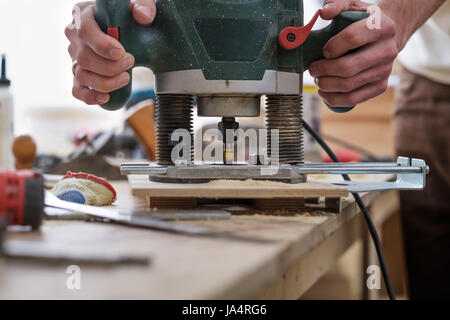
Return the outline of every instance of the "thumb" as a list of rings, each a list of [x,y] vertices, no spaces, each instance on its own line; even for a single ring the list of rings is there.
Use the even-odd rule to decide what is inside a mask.
[[[156,6],[154,2],[154,0],[136,0],[134,4],[132,13],[134,18],[139,24],[144,25],[150,25],[153,21],[156,15]]]
[[[324,3],[323,7],[323,11],[321,15],[321,18],[325,20],[330,20],[334,18],[341,12],[349,9],[350,4],[351,0],[325,0]]]

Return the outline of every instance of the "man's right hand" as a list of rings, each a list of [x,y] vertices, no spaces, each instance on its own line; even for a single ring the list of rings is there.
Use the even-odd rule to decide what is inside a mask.
[[[134,57],[125,51],[124,47],[117,41],[103,32],[95,20],[94,15],[95,1],[89,1],[77,4],[80,14],[80,28],[73,28],[73,23],[65,29],[65,35],[69,39],[70,43],[68,50],[71,57],[74,62],[73,72],[74,78],[72,93],[74,97],[90,105],[101,104],[107,103],[110,98],[109,93],[126,86],[130,80],[130,76],[127,71],[134,65],[135,61]],[[136,0],[134,5],[132,14],[136,21],[142,25],[150,25],[154,20],[156,13],[156,7],[153,0]]]

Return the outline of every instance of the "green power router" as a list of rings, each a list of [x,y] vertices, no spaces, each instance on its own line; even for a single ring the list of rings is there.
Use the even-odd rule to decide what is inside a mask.
[[[130,0],[96,0],[95,17],[103,31],[119,40],[128,52],[136,57],[136,66],[146,67],[154,71],[157,99],[158,164],[173,169],[171,181],[196,182],[220,178],[259,178],[249,172],[249,166],[225,166],[232,163],[235,137],[227,138],[226,129],[237,129],[240,125],[234,120],[238,117],[256,117],[260,115],[261,96],[266,96],[266,115],[268,135],[275,129],[278,133],[277,149],[268,142],[267,158],[273,157],[276,150],[278,163],[287,167],[285,180],[280,173],[262,178],[294,182],[305,181],[305,175],[293,173],[291,165],[303,163],[303,138],[301,98],[304,72],[312,62],[323,58],[323,49],[328,40],[351,24],[369,16],[366,12],[343,12],[334,19],[329,26],[321,30],[310,31],[318,15],[304,27],[303,0],[156,0],[157,14],[152,26],[139,26],[132,17]],[[177,129],[185,129],[192,134],[193,105],[196,103],[198,117],[222,117],[218,127],[223,134],[224,165],[211,168],[210,172],[200,173],[199,166],[192,166],[193,171],[175,166],[172,155],[174,145],[171,141],[171,135]],[[108,110],[116,110],[124,106],[131,94],[131,84],[111,94],[110,102],[101,106]],[[193,160],[192,150],[183,156],[190,164]]]

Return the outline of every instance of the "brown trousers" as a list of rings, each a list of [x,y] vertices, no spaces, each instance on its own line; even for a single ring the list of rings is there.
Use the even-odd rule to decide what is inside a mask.
[[[424,191],[413,191],[401,192],[402,217],[410,293],[412,299],[450,298],[450,86],[437,83],[403,69],[401,80],[397,93],[394,122],[396,147],[397,154],[412,157],[424,159],[430,167],[430,172],[427,178],[427,185]]]

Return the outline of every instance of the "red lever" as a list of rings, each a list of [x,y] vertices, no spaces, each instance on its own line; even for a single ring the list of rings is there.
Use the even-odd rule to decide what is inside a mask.
[[[281,47],[286,50],[292,50],[297,48],[305,42],[309,35],[314,25],[322,11],[323,10],[318,10],[312,20],[306,25],[302,27],[288,27],[282,30],[279,35],[278,40]]]
[[[119,29],[116,27],[108,27],[107,30],[107,34],[112,37],[119,41],[120,41],[119,36]],[[134,2],[130,2],[130,11],[132,11],[134,7]]]
[[[119,30],[118,28],[114,28],[108,27],[107,30],[107,34],[112,37],[119,41]]]

